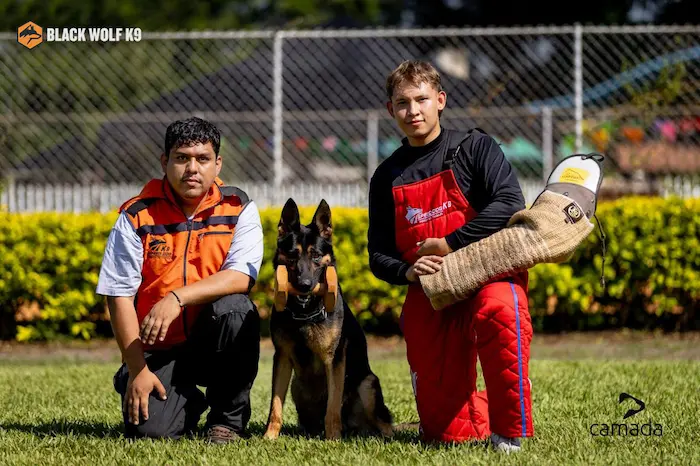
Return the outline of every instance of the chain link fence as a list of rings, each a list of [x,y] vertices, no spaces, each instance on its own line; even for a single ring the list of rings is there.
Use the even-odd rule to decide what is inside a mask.
[[[16,34],[0,34],[0,134],[1,204],[11,211],[52,210],[110,210],[137,192],[149,178],[162,176],[159,161],[166,127],[174,120],[195,115],[212,121],[222,131],[223,180],[247,191],[261,205],[281,205],[290,196],[302,204],[315,204],[323,196],[333,205],[366,205],[368,180],[376,167],[401,144],[400,133],[386,112],[384,84],[387,74],[404,59],[421,58],[433,62],[442,74],[449,101],[442,118],[443,126],[457,129],[478,126],[495,137],[516,169],[529,202],[541,191],[544,179],[558,159],[579,151],[599,151],[608,155],[610,190],[700,196],[700,26],[666,27],[569,27],[409,30],[280,31],[146,34],[141,42],[97,43],[45,43],[28,51],[18,43]]]

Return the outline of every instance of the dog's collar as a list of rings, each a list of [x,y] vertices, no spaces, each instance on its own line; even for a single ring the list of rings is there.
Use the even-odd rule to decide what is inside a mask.
[[[295,313],[292,309],[287,308],[290,312],[293,320],[303,322],[316,323],[324,321],[327,317],[325,306],[321,306],[315,313],[309,314],[303,314],[303,315]]]
[[[301,322],[308,322],[315,323],[323,321],[327,318],[327,312],[324,305],[322,301],[315,303],[319,306],[315,312],[310,314],[300,314],[295,312],[295,308],[288,305],[285,308],[285,310],[289,311],[293,320]],[[297,305],[302,309],[306,309],[307,307],[313,300],[311,300],[305,304],[301,305],[298,302]]]

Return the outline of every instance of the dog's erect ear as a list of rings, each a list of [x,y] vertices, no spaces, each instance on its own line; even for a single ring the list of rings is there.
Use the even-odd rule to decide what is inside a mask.
[[[321,237],[326,239],[330,239],[332,235],[331,211],[329,206],[325,200],[321,200],[321,201],[314,215],[312,223],[317,229]]]
[[[289,198],[282,210],[280,221],[278,225],[278,237],[284,236],[292,232],[300,232],[300,220],[298,207],[292,198]]]

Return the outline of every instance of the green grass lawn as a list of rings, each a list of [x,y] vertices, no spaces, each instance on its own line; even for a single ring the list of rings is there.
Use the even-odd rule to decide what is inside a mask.
[[[483,445],[433,446],[420,443],[414,431],[399,432],[391,441],[357,438],[334,442],[299,437],[294,431],[295,413],[290,400],[285,407],[286,426],[279,440],[272,442],[261,439],[267,414],[271,373],[271,353],[264,352],[253,393],[252,438],[227,446],[208,445],[202,440],[159,441],[143,440],[131,442],[122,438],[118,395],[112,390],[111,379],[119,363],[56,359],[34,360],[0,360],[0,464],[305,464],[540,464],[700,464],[700,362],[688,360],[653,360],[559,359],[535,356],[550,353],[533,351],[532,370],[535,437],[524,442],[522,453],[508,457],[488,450]],[[387,401],[397,423],[417,421],[407,364],[400,351],[372,352],[372,367],[381,380]],[[662,425],[663,436],[591,436],[591,424],[650,423]],[[618,395],[624,391],[646,402],[644,411],[624,421],[623,414],[635,404],[629,401],[618,405]]]

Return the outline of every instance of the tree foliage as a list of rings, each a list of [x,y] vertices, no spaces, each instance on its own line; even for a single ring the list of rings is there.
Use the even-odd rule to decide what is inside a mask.
[[[696,0],[680,0],[673,2],[650,0],[639,2],[632,0],[594,0],[570,3],[566,8],[554,8],[549,1],[537,0],[525,2],[518,0],[236,0],[213,0],[206,2],[195,2],[188,0],[152,0],[148,2],[133,0],[86,0],[79,2],[72,0],[0,0],[0,30],[11,31],[30,20],[42,25],[59,27],[92,26],[138,27],[148,31],[248,29],[286,27],[346,27],[397,26],[403,24],[404,12],[414,19],[408,22],[416,26],[469,26],[560,25],[578,22],[585,24],[622,24],[630,22],[628,14],[636,3],[653,11],[655,23],[685,23],[699,15],[700,2]]]

